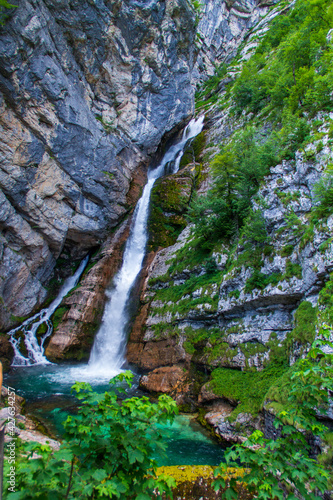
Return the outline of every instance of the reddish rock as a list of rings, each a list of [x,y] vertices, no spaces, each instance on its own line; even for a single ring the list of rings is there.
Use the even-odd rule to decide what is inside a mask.
[[[154,370],[148,374],[141,377],[140,382],[140,387],[150,392],[158,392],[169,393],[175,390],[178,385],[184,380],[185,376],[184,372],[182,368],[177,366],[165,367],[158,368]]]
[[[159,367],[175,364],[186,361],[186,353],[182,346],[178,345],[176,339],[170,339],[145,343],[141,342],[130,342],[127,347],[127,360],[132,363],[144,369],[152,370]]]
[[[127,238],[129,232],[130,218],[120,226],[120,227],[113,236],[109,238],[102,248],[101,257],[98,261],[87,273],[83,278],[79,287],[66,297],[62,304],[69,307],[52,336],[46,349],[46,355],[50,360],[71,359],[88,359],[94,336],[101,321],[106,298],[105,291],[114,275],[119,268],[122,262],[122,255],[123,245]]]
[[[212,401],[220,399],[212,390],[209,386],[209,383],[208,383],[204,385],[203,385],[200,391],[198,398],[198,402],[201,403],[205,403],[209,401]]]

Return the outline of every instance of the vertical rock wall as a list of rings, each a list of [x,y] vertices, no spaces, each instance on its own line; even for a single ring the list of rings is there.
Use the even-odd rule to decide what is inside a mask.
[[[195,52],[195,16],[190,4],[184,0],[153,1],[23,0],[0,31],[0,231],[0,328],[7,329],[17,322],[17,317],[27,315],[45,299],[45,285],[65,244],[78,256],[105,239],[109,229],[117,224],[130,208],[126,197],[135,169],[146,167],[149,156],[157,147],[165,133],[187,119],[193,112],[193,92],[191,76]]]

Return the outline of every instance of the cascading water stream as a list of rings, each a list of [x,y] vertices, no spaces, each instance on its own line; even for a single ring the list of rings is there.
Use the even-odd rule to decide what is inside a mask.
[[[147,225],[149,210],[150,194],[156,180],[168,170],[175,174],[178,170],[181,158],[187,142],[201,132],[203,127],[204,115],[197,119],[193,119],[185,129],[181,141],[169,148],[158,167],[148,172],[148,180],[134,213],[131,231],[126,244],[122,266],[114,280],[114,287],[108,294],[109,299],[104,312],[101,326],[96,336],[88,365],[87,372],[109,378],[119,373],[125,362],[125,351],[127,327],[129,319],[127,309],[131,291],[138,275],[141,270],[148,238]]]
[[[120,373],[125,362],[126,337],[129,320],[128,307],[131,291],[140,272],[145,254],[148,237],[147,224],[149,212],[150,194],[156,180],[163,175],[177,172],[184,149],[188,141],[200,133],[203,127],[204,115],[196,119],[191,120],[185,129],[180,141],[169,148],[157,168],[149,170],[147,183],[134,212],[130,234],[125,247],[122,267],[114,278],[112,289],[107,292],[108,299],[100,328],[96,336],[88,364],[76,366],[51,366],[49,376],[53,380],[66,385],[71,384],[76,380],[90,381],[92,383],[103,383]],[[50,318],[65,296],[77,283],[88,261],[87,256],[81,263],[74,275],[66,280],[56,299],[52,302],[50,306],[27,320],[23,324],[9,332],[15,355],[12,366],[26,366],[51,364],[44,355],[44,340],[52,334],[53,328]],[[15,335],[22,331],[27,352],[27,357],[20,352],[20,337]],[[37,330],[42,323],[47,324],[47,330],[41,339],[37,339]]]
[[[14,358],[11,366],[25,366],[39,364],[50,364],[44,354],[44,344],[46,339],[52,334],[53,326],[50,319],[53,314],[69,291],[76,286],[83,271],[90,257],[86,256],[81,262],[74,275],[66,279],[60,290],[58,295],[48,308],[43,309],[32,317],[23,322],[20,326],[10,331],[11,341],[14,351]],[[21,354],[19,346],[21,338],[14,335],[19,331],[24,334],[24,341],[28,354],[28,358]],[[39,343],[36,333],[41,324],[46,324],[47,330],[41,338]]]

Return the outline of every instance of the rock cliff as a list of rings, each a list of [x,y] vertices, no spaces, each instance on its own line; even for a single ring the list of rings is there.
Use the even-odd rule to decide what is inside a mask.
[[[214,72],[214,67],[231,58],[251,27],[267,12],[267,5],[254,2],[220,2],[216,0],[206,0],[197,14],[188,0],[169,0],[165,2],[113,1],[69,1],[27,0],[11,13],[0,33],[0,104],[1,164],[0,179],[1,197],[0,324],[2,330],[7,330],[42,305],[47,296],[47,286],[58,258],[64,251],[74,259],[105,242],[111,229],[119,224],[136,202],[148,163],[165,135],[178,128],[193,114],[195,85]],[[184,224],[182,213],[177,208],[173,218],[171,237],[175,238]],[[98,305],[103,308],[103,300],[97,299]],[[85,324],[85,318],[79,318],[80,324]]]
[[[0,32],[1,171],[0,176],[1,198],[1,329],[7,329],[16,322],[18,316],[25,316],[42,303],[46,295],[45,285],[63,248],[68,247],[76,258],[103,241],[111,228],[117,224],[130,208],[126,195],[129,190],[134,173],[139,168],[146,167],[150,154],[155,151],[165,133],[185,122],[193,112],[193,89],[191,79],[195,50],[194,10],[185,0],[160,2],[121,1],[61,1],[25,0],[13,13]]]
[[[318,185],[324,186],[332,160],[332,113],[324,111],[307,118],[308,135],[304,146],[290,157],[274,164],[263,178],[252,202],[248,225],[259,223],[261,232],[256,241],[246,229],[230,238],[223,238],[213,247],[199,246],[190,224],[185,228],[173,245],[163,244],[150,265],[141,296],[141,308],[128,344],[128,360],[148,372],[143,377],[143,387],[158,392],[166,382],[160,375],[163,366],[196,370],[202,386],[196,404],[210,410],[206,418],[224,441],[239,441],[240,432],[245,434],[256,428],[264,429],[271,416],[286,401],[285,386],[280,377],[291,373],[289,368],[306,352],[323,322],[332,320],[331,295],[333,260],[332,236],[333,220],[332,211],[313,222],[318,205]],[[280,9],[274,8],[256,27],[244,43],[237,59],[211,91],[206,90],[206,103],[199,101],[206,114],[205,145],[198,154],[189,154],[186,169],[199,171],[196,189],[199,194],[207,192],[212,182],[209,172],[222,142],[230,147],[234,132],[246,127],[254,115],[243,111],[237,117],[230,104],[226,86],[236,78]],[[256,121],[258,142],[263,144],[270,133],[271,125],[264,115]],[[213,214],[211,209],[202,212],[202,217],[210,218]],[[266,393],[266,407],[262,407]]]

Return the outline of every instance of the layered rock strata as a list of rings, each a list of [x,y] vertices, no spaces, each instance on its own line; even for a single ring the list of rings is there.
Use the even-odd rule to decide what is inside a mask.
[[[132,0],[117,2],[61,0],[56,2],[45,0],[24,0],[12,14],[0,33],[0,116],[1,156],[0,186],[1,190],[1,306],[0,327],[7,329],[42,303],[46,296],[45,285],[62,250],[66,245],[76,257],[105,240],[110,228],[118,224],[130,207],[126,198],[134,172],[140,165],[147,165],[147,158],[158,146],[164,134],[185,121],[193,112],[193,88],[191,84],[191,73],[194,62],[194,11],[185,0],[143,3]]]

